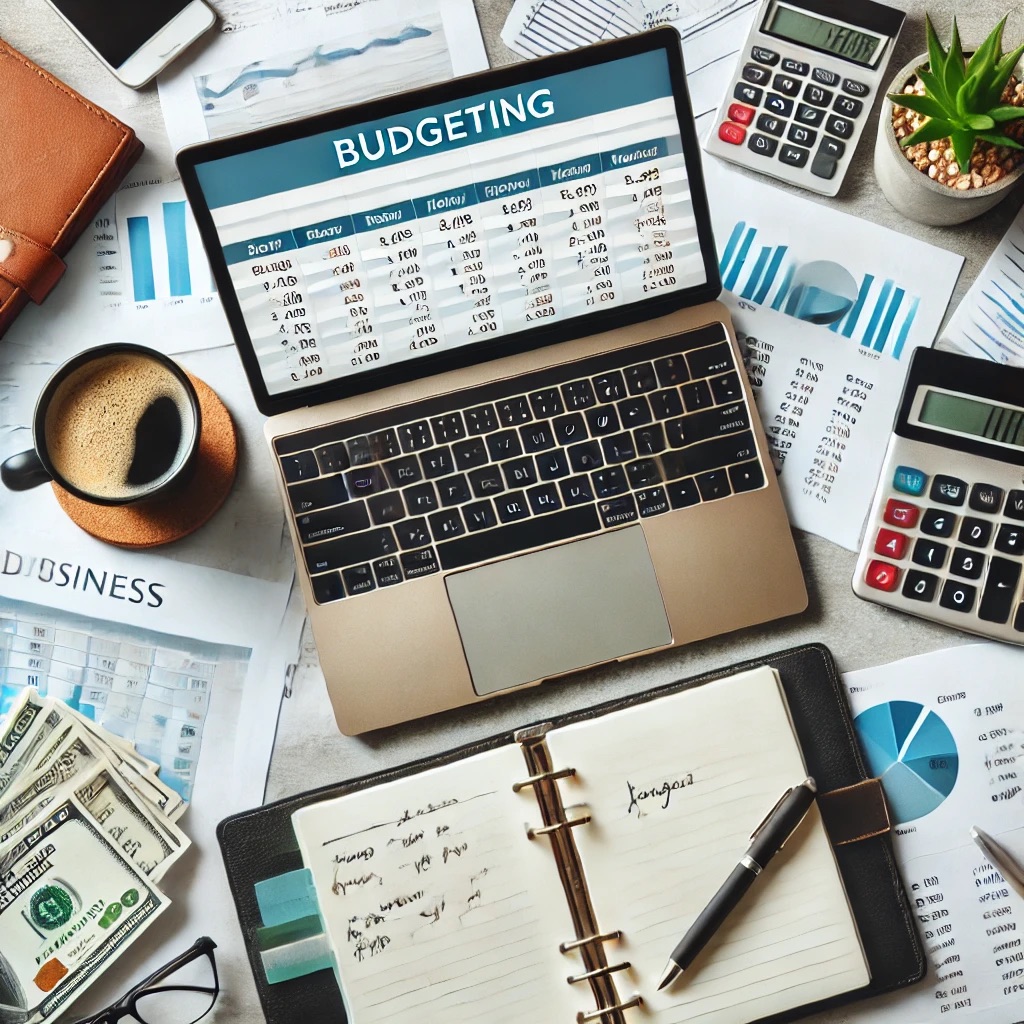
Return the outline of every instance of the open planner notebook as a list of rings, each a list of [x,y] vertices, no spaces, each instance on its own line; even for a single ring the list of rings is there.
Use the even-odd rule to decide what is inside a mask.
[[[835,857],[816,808],[683,980],[658,993],[656,984],[672,949],[745,850],[750,834],[784,791],[808,775],[775,671],[762,667],[666,698],[540,734],[529,729],[518,743],[296,811],[292,820],[303,858],[311,872],[351,1024],[396,1024],[401,1021],[573,1021],[604,1006],[639,1006],[665,1023],[704,1020],[737,1024],[867,985],[869,972]],[[589,933],[609,937],[579,944]]]
[[[892,854],[882,788],[865,775],[835,664],[825,647],[810,645],[581,711],[368,777],[294,797],[226,819],[218,833],[260,997],[269,1024],[376,1024],[523,1024],[643,1024],[777,1022],[919,980],[925,962]],[[750,835],[785,791],[811,775],[819,786],[817,805],[683,977],[661,992],[656,989],[670,952],[746,850]]]

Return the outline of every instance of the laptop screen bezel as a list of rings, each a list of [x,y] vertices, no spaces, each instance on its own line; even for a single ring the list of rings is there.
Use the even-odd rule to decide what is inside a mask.
[[[722,290],[699,149],[677,31],[669,26],[649,32],[535,60],[521,62],[289,122],[188,147],[177,153],[176,163],[210,263],[218,292],[256,403],[262,413],[269,416],[356,395],[636,323],[717,298]],[[506,335],[277,394],[269,393],[235,290],[214,221],[199,182],[197,168],[202,164],[417,109],[450,102],[479,92],[518,86],[529,81],[658,50],[666,55],[679,127],[691,201],[706,278],[706,283]]]

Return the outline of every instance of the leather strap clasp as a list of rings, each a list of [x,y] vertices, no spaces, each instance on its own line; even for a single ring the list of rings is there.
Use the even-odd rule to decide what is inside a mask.
[[[15,231],[0,226],[0,276],[14,286],[23,289],[35,304],[43,301],[66,270],[65,262],[50,249]]]
[[[884,793],[879,778],[870,778],[850,786],[817,795],[817,802],[826,830],[834,846],[845,845],[891,832],[892,824]]]

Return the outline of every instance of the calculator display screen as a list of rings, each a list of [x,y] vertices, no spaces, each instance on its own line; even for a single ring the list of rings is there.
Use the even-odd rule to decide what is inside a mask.
[[[873,67],[884,38],[850,26],[816,17],[803,11],[777,4],[770,13],[765,24],[765,31],[781,38],[819,50],[867,67]]]
[[[943,430],[977,437],[1018,448],[1024,448],[1024,409],[1005,406],[976,398],[928,389],[925,394],[917,419],[921,424]]]

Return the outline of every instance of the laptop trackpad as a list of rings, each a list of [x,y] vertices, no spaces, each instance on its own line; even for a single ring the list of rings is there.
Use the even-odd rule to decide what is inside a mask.
[[[446,582],[476,693],[482,695],[671,643],[672,635],[642,528],[636,526],[448,575]]]

